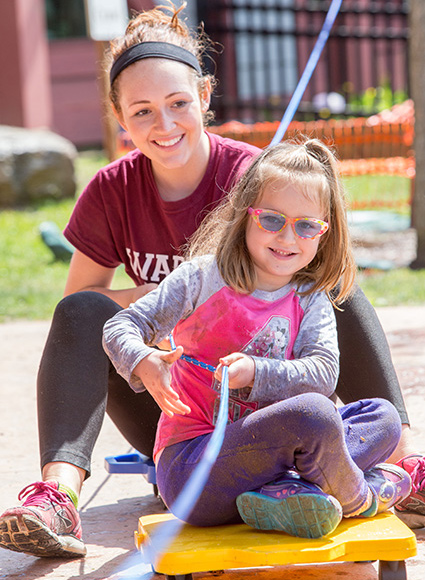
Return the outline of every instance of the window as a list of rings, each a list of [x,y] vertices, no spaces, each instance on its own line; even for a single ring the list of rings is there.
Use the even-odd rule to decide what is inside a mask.
[[[48,37],[50,39],[59,39],[85,37],[87,33],[84,0],[45,0]]]
[[[236,0],[233,5],[233,15],[235,27],[236,60],[237,64],[236,69],[239,96],[244,99],[284,94],[289,94],[294,90],[297,80],[297,63],[295,37],[293,35],[295,20],[293,9],[293,0],[266,0]]]

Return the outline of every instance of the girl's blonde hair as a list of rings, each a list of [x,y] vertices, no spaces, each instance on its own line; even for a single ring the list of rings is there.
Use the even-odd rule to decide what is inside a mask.
[[[186,23],[179,16],[186,6],[186,1],[178,8],[169,0],[169,6],[159,5],[152,9],[135,15],[130,21],[124,35],[111,41],[105,60],[105,65],[108,75],[114,62],[127,50],[134,45],[144,42],[166,42],[186,49],[194,55],[202,68],[202,57],[213,44],[201,26],[197,33],[191,32]],[[204,89],[208,81],[213,89],[217,81],[212,74],[199,75],[192,68],[188,67],[196,79],[199,95]],[[118,113],[120,112],[119,83],[119,74],[110,88],[109,98]],[[210,122],[214,116],[209,110],[204,116],[204,123]]]
[[[349,230],[347,226],[345,193],[339,177],[336,160],[331,150],[317,139],[305,139],[294,141],[288,141],[266,149],[258,156],[240,179],[224,202],[209,214],[191,240],[187,252],[188,258],[209,253],[215,254],[220,272],[226,283],[238,292],[250,293],[255,289],[256,279],[254,266],[246,245],[246,232],[248,220],[253,218],[247,213],[248,208],[259,202],[266,188],[280,180],[291,184],[307,197],[318,193],[324,219],[329,223],[329,229],[320,239],[316,256],[308,265],[294,275],[293,279],[297,284],[312,283],[306,294],[324,290],[336,306],[350,295],[355,280],[356,266],[352,252]]]

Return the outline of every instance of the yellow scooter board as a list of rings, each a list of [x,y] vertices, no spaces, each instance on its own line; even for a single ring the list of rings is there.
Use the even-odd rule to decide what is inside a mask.
[[[209,572],[234,569],[255,568],[296,564],[343,562],[379,561],[379,580],[407,580],[405,559],[416,555],[416,535],[391,512],[386,512],[371,518],[344,519],[334,532],[319,539],[308,539],[292,537],[282,532],[259,531],[243,524],[202,528],[184,524],[177,536],[164,550],[155,548],[155,542],[151,540],[153,532],[164,522],[175,517],[168,513],[149,515],[140,518],[138,529],[135,533],[136,546],[145,554],[149,554],[150,562],[154,571],[166,575],[168,580],[192,580],[192,573]]]

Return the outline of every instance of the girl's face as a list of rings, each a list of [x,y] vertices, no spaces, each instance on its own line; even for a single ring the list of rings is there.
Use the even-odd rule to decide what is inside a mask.
[[[206,87],[200,96],[192,70],[184,64],[165,59],[153,58],[139,61],[122,71],[118,79],[121,111],[115,113],[121,125],[128,131],[135,146],[151,160],[153,168],[160,172],[185,167],[189,162],[206,163],[209,155],[209,142],[203,126],[203,113],[208,110],[210,99],[210,86]]]
[[[296,235],[291,224],[287,223],[282,231],[275,233],[265,231],[259,228],[250,215],[246,232],[246,242],[257,276],[257,288],[261,290],[272,291],[279,289],[290,282],[294,274],[309,264],[316,255],[320,238],[310,239],[303,239]],[[251,207],[277,211],[290,218],[308,217],[323,220],[325,219],[318,194],[307,197],[298,189],[284,181],[278,181],[266,187],[261,198]]]

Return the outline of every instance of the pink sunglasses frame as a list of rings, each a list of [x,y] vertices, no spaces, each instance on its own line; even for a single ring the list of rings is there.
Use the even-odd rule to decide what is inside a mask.
[[[304,239],[313,240],[323,235],[329,228],[329,224],[325,221],[314,218],[308,218],[304,217],[298,218],[290,218],[279,212],[272,210],[263,209],[259,208],[255,209],[250,206],[247,211],[251,216],[259,228],[268,233],[279,233],[286,227],[288,223],[291,224],[292,228],[294,232],[299,238]],[[277,215],[283,217],[286,221],[282,228],[278,230],[274,231],[268,230],[263,227],[260,222],[259,216],[264,212]],[[311,221],[320,225],[321,229],[316,235],[312,237],[308,237],[300,236],[296,231],[295,227],[295,223],[302,220],[307,221]]]

